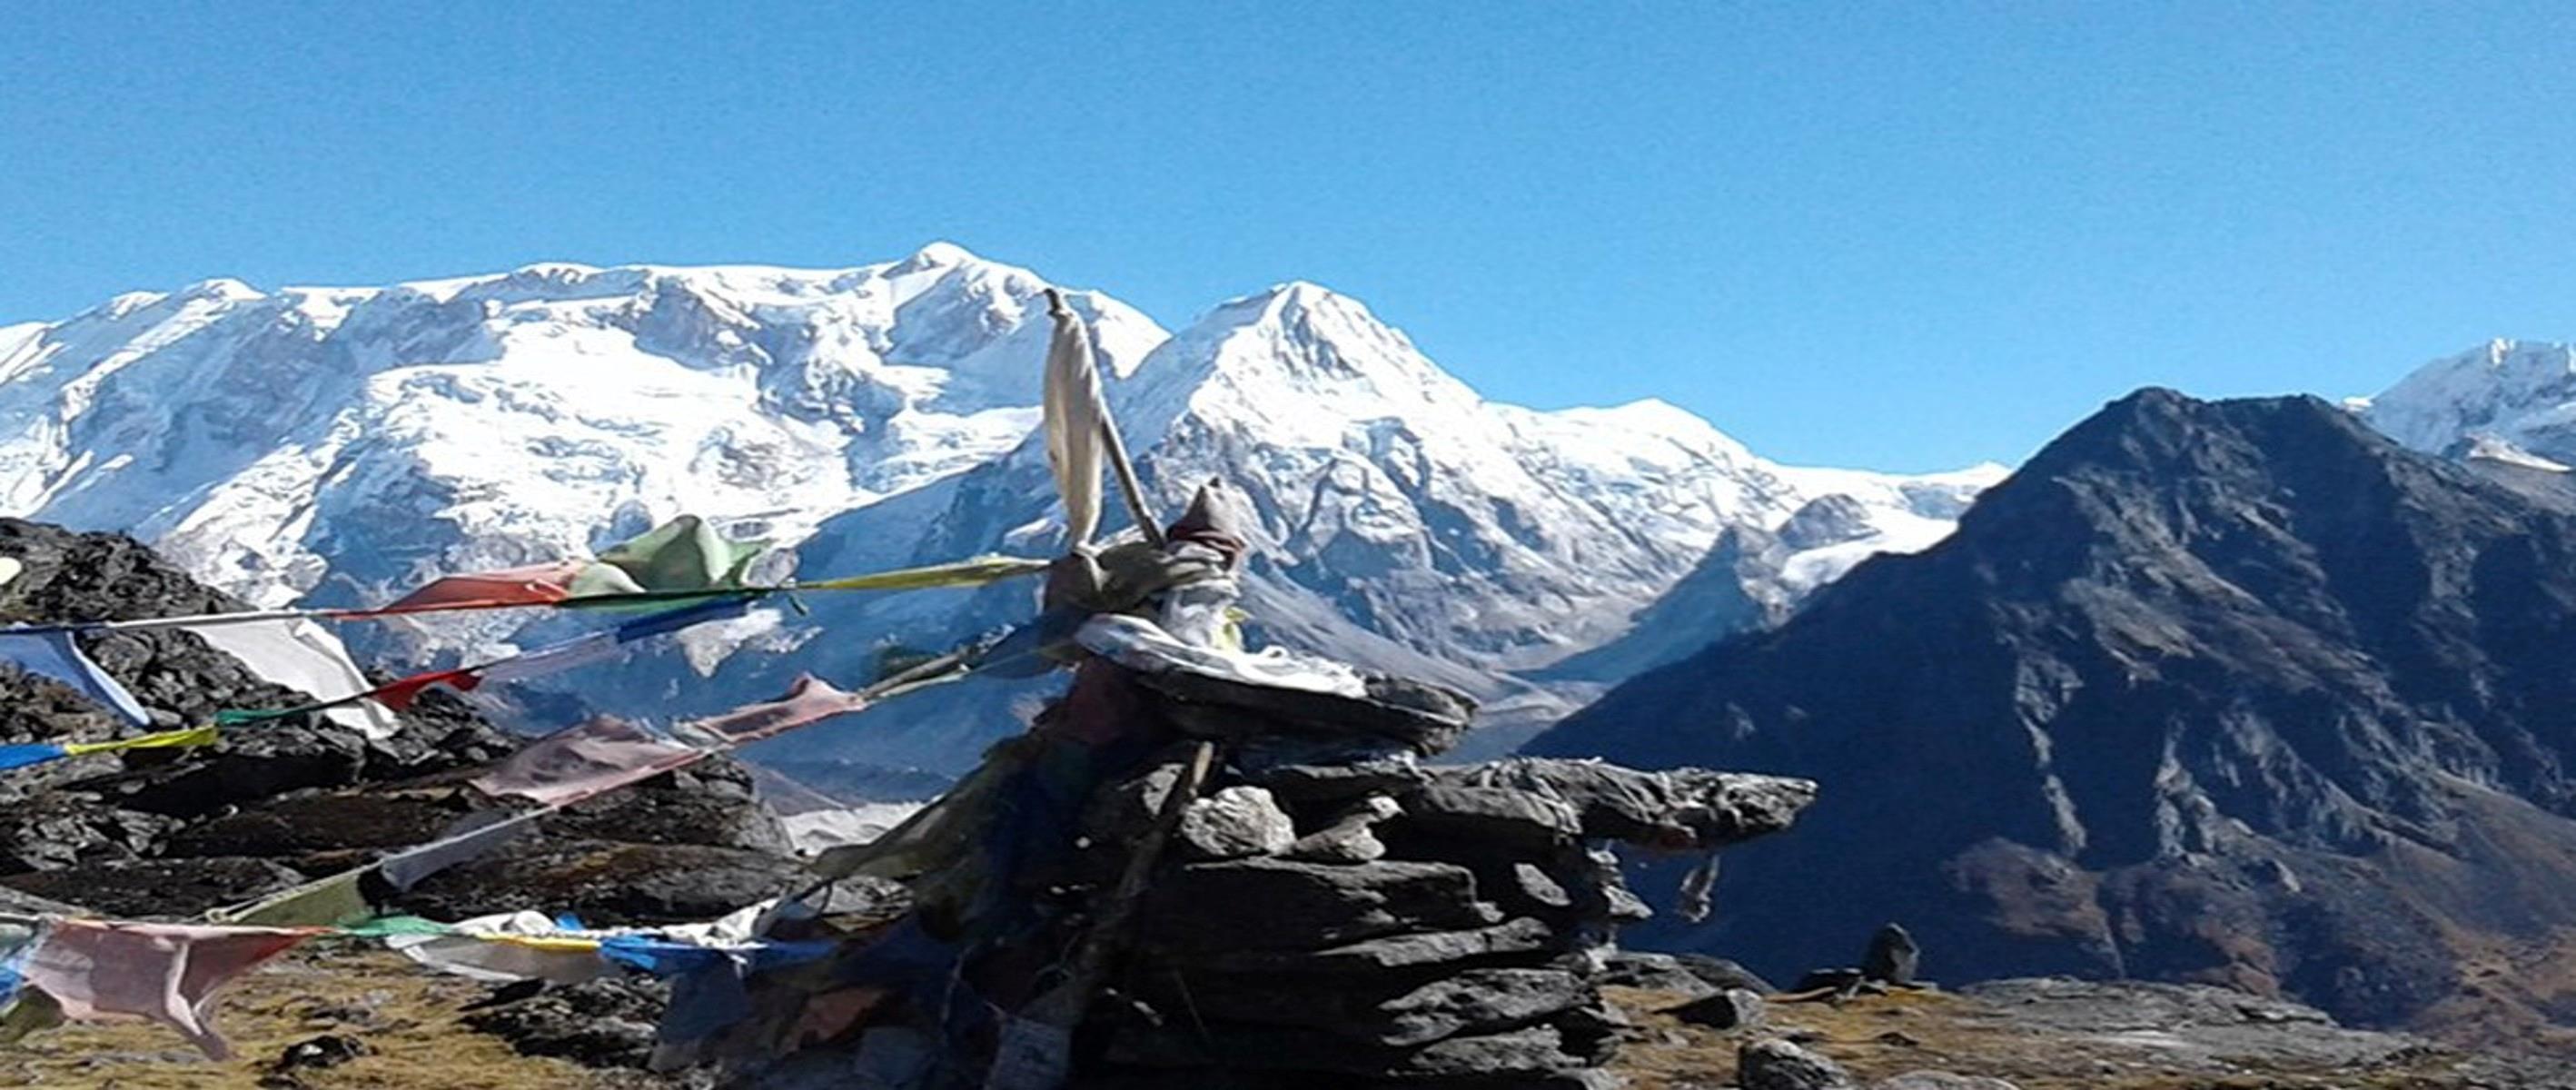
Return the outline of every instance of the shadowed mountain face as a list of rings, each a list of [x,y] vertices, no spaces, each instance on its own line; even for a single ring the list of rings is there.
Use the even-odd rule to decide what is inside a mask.
[[[1849,961],[1874,926],[1902,919],[1924,943],[1926,975],[1949,979],[2059,972],[2215,981],[2292,992],[2347,1018],[2520,1032],[2539,1021],[2576,1021],[2576,982],[2542,969],[2576,916],[2576,527],[2563,475],[2498,466],[2465,467],[2407,451],[2314,398],[2208,403],[2149,389],[2114,404],[2064,435],[1977,503],[1952,539],[1922,554],[1869,560],[1777,630],[1739,637],[1633,681],[1531,743],[1533,753],[1592,754],[1647,767],[1691,763],[1817,778],[1824,791],[1796,834],[1730,856],[1712,922],[1694,931],[1665,922],[1639,938],[1721,949],[1771,974]]]

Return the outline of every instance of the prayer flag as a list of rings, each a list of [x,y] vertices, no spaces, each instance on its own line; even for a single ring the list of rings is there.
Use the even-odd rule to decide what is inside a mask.
[[[85,697],[112,710],[134,726],[150,726],[150,717],[131,693],[92,662],[79,647],[73,634],[66,630],[0,630],[0,661],[27,672],[48,677],[81,692]]]
[[[231,1049],[209,1021],[215,994],[234,978],[300,943],[317,932],[302,929],[244,928],[54,919],[26,962],[25,979],[51,996],[68,1018],[85,1019],[114,1014],[137,1015],[174,1026],[211,1059],[230,1059]]]

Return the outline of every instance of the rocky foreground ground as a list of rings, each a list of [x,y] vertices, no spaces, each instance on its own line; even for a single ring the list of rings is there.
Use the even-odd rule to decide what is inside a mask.
[[[1740,1081],[1738,1055],[1749,1043],[1783,1041],[1828,1059],[1866,1090],[2048,1090],[2054,1088],[2281,1090],[2514,1090],[2576,1086],[2576,1064],[2449,1048],[2410,1036],[2344,1029],[2310,1008],[2207,987],[2040,979],[1993,982],[1955,993],[1928,990],[1857,996],[1844,1002],[1765,1003],[1754,1026],[1719,1029],[1674,1014],[1709,991],[1674,978],[1657,987],[1614,987],[1609,996],[1633,1024],[1613,1069],[1636,1090],[1823,1089],[1832,1083]],[[226,1065],[202,1061],[158,1026],[114,1023],[69,1026],[0,1053],[0,1085],[148,1090],[539,1090],[666,1090],[703,1085],[704,1075],[665,1079],[630,1067],[584,1066],[640,1058],[652,1035],[649,1010],[621,1011],[598,993],[495,999],[489,986],[428,974],[392,955],[353,949],[313,951],[265,968],[227,995],[220,1017],[246,1059]],[[521,1047],[571,1052],[572,1057],[522,1054]],[[475,1029],[477,1024],[516,1035],[519,1041]]]

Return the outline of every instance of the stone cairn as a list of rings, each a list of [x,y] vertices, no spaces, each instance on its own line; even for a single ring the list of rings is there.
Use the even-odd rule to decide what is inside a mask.
[[[1184,735],[1216,740],[1225,759],[1184,812],[1126,938],[1122,970],[1088,1009],[1076,1085],[1098,1087],[1598,1087],[1616,1085],[1604,1068],[1624,1023],[1598,992],[1617,926],[1651,913],[1624,885],[1610,842],[1713,859],[1716,849],[1786,827],[1815,794],[1809,781],[1688,769],[1649,773],[1588,761],[1515,759],[1461,766],[1426,765],[1464,733],[1471,707],[1453,693],[1395,679],[1369,678],[1367,701],[1327,698],[1279,687],[1219,684],[1177,672],[1143,678]],[[1184,766],[1176,755],[1097,788],[1084,822],[1085,849],[1105,874],[1151,824]]]

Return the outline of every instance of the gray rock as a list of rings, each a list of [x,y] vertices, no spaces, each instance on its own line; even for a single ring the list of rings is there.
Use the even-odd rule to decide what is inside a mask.
[[[1501,968],[1470,970],[1434,980],[1381,1005],[1371,1014],[1384,1016],[1391,1024],[1375,1036],[1379,1042],[1396,1045],[1419,1044],[1459,1035],[1493,1031],[1579,1006],[1593,998],[1593,989],[1573,974],[1562,970]]]
[[[1436,784],[1517,789],[1562,802],[1578,815],[1582,836],[1618,840],[1659,849],[1713,849],[1787,828],[1800,810],[1813,801],[1817,785],[1807,780],[1686,768],[1651,773],[1598,761],[1524,757],[1441,770]]]
[[[1582,829],[1573,809],[1564,802],[1513,788],[1456,785],[1437,782],[1401,799],[1406,814],[1390,826],[1390,834],[1399,833],[1408,843],[1434,837],[1437,845],[1408,844],[1408,850],[1428,855],[1454,855],[1456,848],[1513,853],[1543,852],[1579,837]]]
[[[1384,861],[1348,866],[1261,857],[1191,865],[1167,873],[1147,895],[1140,931],[1147,943],[1173,953],[1322,948],[1404,931],[1474,928],[1500,922],[1500,912],[1477,898],[1473,874],[1464,867],[1440,863]]]
[[[1327,805],[1372,794],[1402,794],[1430,781],[1413,750],[1397,742],[1360,739],[1318,739],[1289,736],[1265,736],[1247,741],[1234,752],[1233,765],[1247,782],[1268,788],[1280,799],[1300,805]]]
[[[1296,840],[1292,819],[1276,805],[1268,789],[1239,785],[1219,790],[1210,796],[1192,800],[1183,812],[1175,848],[1182,859],[1221,860],[1286,853]]]
[[[502,1038],[521,1054],[563,1058],[590,1068],[641,1068],[647,1066],[657,1039],[656,1025],[668,1003],[669,984],[649,977],[615,977],[525,994],[496,990],[495,998],[512,997],[467,1010],[461,1021],[471,1029]]]
[[[1488,1035],[1449,1037],[1414,1049],[1360,1044],[1317,1030],[1211,1024],[1202,1026],[1126,1027],[1111,1039],[1107,1056],[1112,1062],[1146,1067],[1238,1069],[1311,1072],[1318,1076],[1425,1079],[1578,1070],[1587,1065],[1562,1050],[1563,1036],[1554,1026],[1542,1025]],[[1318,1081],[1314,1085],[1342,1085]]]
[[[8,887],[43,898],[73,903],[106,915],[127,918],[182,918],[288,889],[306,880],[301,873],[269,860],[224,857],[200,859],[150,859],[108,860],[0,878]]]
[[[811,880],[796,860],[747,850],[694,845],[654,845],[596,841],[561,841],[532,836],[519,838],[491,855],[434,874],[391,902],[395,908],[436,919],[456,919],[542,904],[599,925],[635,925],[702,921],[722,916],[747,904],[800,888]]]
[[[1855,1084],[1844,1070],[1831,1060],[1785,1040],[1772,1038],[1749,1042],[1739,1049],[1737,1079],[1742,1090],[1854,1090]]]
[[[1908,932],[1900,925],[1890,922],[1873,935],[1861,961],[1860,970],[1866,979],[1900,987],[1913,985],[1919,964],[1919,948]]]
[[[1758,1026],[1765,1020],[1766,1004],[1759,994],[1743,988],[1729,988],[1673,1009],[1669,1013],[1683,1021],[1718,1029],[1734,1029]]]
[[[1682,994],[1694,998],[1715,994],[1719,988],[1685,969],[1676,957],[1668,954],[1620,950],[1605,953],[1600,979],[1602,984]]]
[[[269,1067],[271,1074],[281,1074],[293,1071],[323,1069],[338,1066],[372,1053],[373,1049],[360,1039],[345,1035],[325,1034],[289,1045]]]
[[[136,858],[177,823],[166,817],[107,806],[88,796],[65,792],[43,792],[22,801],[0,805],[0,875],[62,868],[83,862]],[[221,853],[255,855],[261,853]]]
[[[1136,673],[1137,682],[1175,699],[1180,706],[1171,719],[1182,731],[1217,737],[1246,739],[1280,733],[1324,739],[1394,741],[1426,757],[1453,747],[1467,729],[1475,704],[1468,696],[1424,681],[1363,674],[1364,696],[1354,697],[1324,692],[1252,684],[1188,670]]]
[[[1325,863],[1363,863],[1382,858],[1386,852],[1385,844],[1372,833],[1374,823],[1399,815],[1402,809],[1394,800],[1383,795],[1371,795],[1347,808],[1327,825],[1294,841],[1287,853],[1292,858]]]
[[[1349,973],[1368,974],[1438,965],[1472,965],[1498,960],[1538,960],[1562,951],[1566,941],[1539,919],[1521,917],[1483,928],[1397,935],[1309,951],[1226,950],[1188,960],[1190,967],[1247,973],[1327,975]]]
[[[1618,950],[1606,954],[1601,983],[1679,993],[1695,998],[1731,988],[1741,988],[1764,996],[1778,991],[1770,983],[1731,960],[1699,954],[1671,954]]]
[[[1514,863],[1511,869],[1514,890],[1524,899],[1543,908],[1563,909],[1573,907],[1573,897],[1564,887],[1536,866],[1528,863]]]
[[[1979,1076],[1966,1076],[1943,1071],[1925,1070],[1906,1072],[1876,1083],[1872,1090],[2020,1090],[2017,1084],[2003,1079]]]
[[[1188,974],[1184,985],[1155,990],[1150,997],[1157,1009],[1186,1012],[1185,1018],[1202,1021],[1319,1030],[1354,1044],[1402,1048],[1423,1045],[1450,1037],[1498,1032],[1520,1027],[1589,1003],[1595,995],[1585,981],[1564,968],[1525,967],[1466,969],[1423,980],[1422,975],[1384,972],[1286,981],[1277,974]]]

